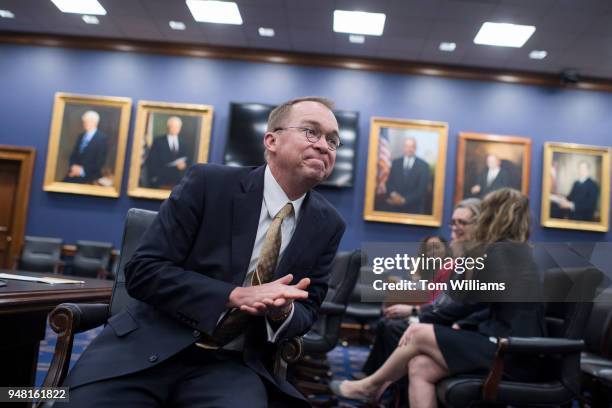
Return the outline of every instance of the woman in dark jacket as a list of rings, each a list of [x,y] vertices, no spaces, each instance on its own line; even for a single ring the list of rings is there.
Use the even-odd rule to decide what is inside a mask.
[[[379,370],[370,376],[358,381],[332,382],[332,390],[341,396],[356,399],[377,400],[388,385],[407,374],[409,378],[409,399],[411,407],[436,407],[435,384],[443,378],[459,374],[486,374],[492,365],[498,338],[512,336],[545,336],[544,308],[542,303],[536,302],[540,291],[540,283],[530,246],[526,243],[529,236],[529,199],[517,190],[505,188],[489,193],[482,202],[482,210],[476,225],[475,238],[481,247],[471,256],[484,258],[484,268],[466,272],[464,282],[471,281],[474,285],[454,292],[466,303],[476,306],[473,314],[463,319],[461,325],[450,326],[422,323],[411,325],[401,338],[397,348]],[[508,361],[505,373],[509,378],[527,379],[535,374],[528,362],[516,360]],[[481,286],[500,288],[503,283],[503,290],[481,290]]]

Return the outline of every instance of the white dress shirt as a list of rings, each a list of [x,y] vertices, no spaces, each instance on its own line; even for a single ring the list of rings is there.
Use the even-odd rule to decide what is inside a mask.
[[[414,156],[410,157],[404,156],[403,165],[404,170],[410,170],[414,164],[415,158]]]
[[[486,185],[489,186],[491,185],[498,175],[500,171],[500,167],[496,167],[498,168],[490,169],[488,170],[486,180]]]
[[[167,137],[168,144],[171,151],[175,151],[178,152],[179,147],[178,136],[176,135],[172,135],[168,134]]]
[[[300,213],[300,209],[305,197],[305,194],[295,200],[290,200],[282,188],[278,183],[272,174],[268,166],[265,167],[264,180],[263,199],[255,241],[248,268],[248,272],[244,281],[243,286],[250,286],[251,282],[251,276],[257,265],[262,248],[265,241],[265,237],[269,227],[275,215],[289,202],[293,204],[294,213],[286,217],[281,224],[281,245],[277,265],[280,264],[283,254],[292,237],[296,227],[298,218]],[[267,337],[269,342],[276,342],[280,334],[287,326],[293,317],[294,309],[292,308],[289,315],[275,332],[266,318]],[[241,335],[236,338],[225,345],[222,349],[231,350],[242,350],[244,345],[244,335]],[[221,316],[219,320],[228,312],[226,310]]]

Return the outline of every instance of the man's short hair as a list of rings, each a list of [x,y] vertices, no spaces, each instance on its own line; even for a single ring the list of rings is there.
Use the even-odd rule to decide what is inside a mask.
[[[88,111],[87,111],[82,115],[81,119],[85,119],[86,117],[90,117],[94,119],[97,122],[95,123],[99,123],[100,117],[100,116],[96,111],[90,110]]]
[[[325,106],[332,112],[334,108],[334,102],[327,98],[312,96],[296,98],[279,105],[272,110],[268,118],[267,131],[270,132],[280,127],[283,127],[283,122],[289,113],[293,105],[297,104],[297,103],[310,101],[319,103]]]
[[[172,120],[174,120],[178,121],[182,126],[182,119],[180,117],[176,116],[171,116],[167,119],[167,123],[171,121]]]

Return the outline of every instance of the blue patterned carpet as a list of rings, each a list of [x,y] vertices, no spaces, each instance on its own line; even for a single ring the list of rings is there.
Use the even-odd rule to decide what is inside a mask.
[[[36,386],[41,386],[44,379],[49,368],[54,351],[57,337],[56,333],[47,325],[45,340],[41,341],[36,378]],[[73,350],[71,357],[70,367],[72,367],[88,344],[101,332],[102,327],[99,327],[86,332],[77,334],[74,341]]]

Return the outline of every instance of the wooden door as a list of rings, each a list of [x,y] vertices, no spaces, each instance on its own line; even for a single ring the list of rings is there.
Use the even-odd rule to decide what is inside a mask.
[[[35,154],[35,148],[0,145],[0,268],[10,268],[13,264],[14,258],[18,255],[23,243],[31,183]]]
[[[20,163],[16,161],[0,160],[0,253],[0,265],[7,268],[11,263],[11,250],[13,235],[12,227],[15,214],[15,206],[17,186],[19,179],[20,167]]]

